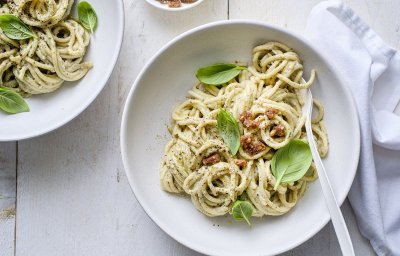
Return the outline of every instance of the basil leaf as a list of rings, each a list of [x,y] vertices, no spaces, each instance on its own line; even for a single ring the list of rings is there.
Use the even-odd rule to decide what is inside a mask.
[[[15,114],[23,112],[29,112],[29,108],[27,104],[23,98],[17,93],[9,89],[4,88],[0,88],[0,109],[1,109],[6,112],[11,114]]]
[[[79,3],[77,8],[78,10],[79,21],[84,28],[92,33],[93,33],[97,26],[97,14],[89,3],[85,1],[83,1]]]
[[[18,40],[27,39],[32,37],[36,37],[36,36],[33,32],[30,27],[25,24],[17,17],[13,15],[9,14],[2,14],[4,15],[0,15],[0,28],[7,37],[11,39]]]
[[[272,172],[277,181],[274,190],[282,183],[294,182],[302,178],[306,173],[309,169],[313,160],[311,151],[309,145],[305,142],[301,140],[293,140],[284,147],[278,150],[273,157],[271,162],[271,166]]]
[[[233,204],[232,211],[232,215],[234,219],[238,221],[245,220],[248,224],[250,227],[251,225],[249,218],[252,216],[253,210],[253,208],[250,202],[238,200]]]
[[[233,64],[216,64],[214,65],[200,68],[196,73],[196,76],[201,83],[212,85],[218,85],[223,84],[231,80],[240,74],[241,70],[247,69],[244,67],[237,66]]]
[[[239,148],[240,144],[240,133],[238,124],[235,118],[228,112],[222,109],[221,109],[218,114],[217,119],[217,126],[219,134],[222,138],[224,142],[228,147],[232,155],[236,154]]]

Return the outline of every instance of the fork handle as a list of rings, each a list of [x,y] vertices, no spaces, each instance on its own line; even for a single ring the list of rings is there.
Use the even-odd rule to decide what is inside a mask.
[[[319,176],[319,179],[328,209],[330,213],[332,222],[343,254],[345,256],[353,256],[355,255],[353,247],[349,233],[343,216],[335,196],[323,164],[316,147],[313,135],[310,121],[308,121],[306,127],[307,135],[315,165]]]

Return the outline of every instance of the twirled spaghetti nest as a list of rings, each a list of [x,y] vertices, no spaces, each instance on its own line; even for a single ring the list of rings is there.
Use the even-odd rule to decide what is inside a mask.
[[[315,79],[315,70],[311,72],[310,79],[306,82],[303,78],[303,66],[298,55],[285,45],[273,41],[254,48],[252,65],[242,72],[238,77],[222,87],[198,84],[189,91],[190,98],[176,108],[172,113],[173,125],[171,132],[173,137],[166,147],[161,166],[160,180],[162,188],[168,192],[188,194],[199,211],[209,216],[220,216],[229,213],[234,202],[239,198],[245,199],[252,203],[254,209],[253,216],[273,215],[273,216],[285,214],[294,207],[305,191],[308,183],[316,179],[317,174],[313,163],[304,177],[295,182],[281,184],[274,190],[276,180],[271,171],[270,162],[276,151],[289,143],[292,139],[306,139],[304,124],[306,118],[302,111],[303,100],[298,92],[302,89],[309,88]],[[236,155],[232,156],[218,133],[217,126],[217,115],[221,108],[229,111],[238,120],[241,138],[241,147]],[[319,101],[314,102],[319,114],[313,119],[313,131],[320,155],[325,157],[328,151],[328,141],[323,122],[323,108]]]
[[[33,31],[37,37],[24,40],[13,40],[8,38],[0,31],[0,86],[10,88],[24,96],[28,96],[32,94],[40,94],[52,92],[56,90],[62,85],[64,81],[75,81],[81,79],[89,70],[93,65],[89,62],[84,62],[84,58],[90,41],[90,35],[78,22],[71,18],[64,19],[68,14],[73,1],[35,0],[37,1],[15,1],[5,5],[0,8],[0,14],[5,13],[11,13],[18,16],[26,23],[33,26]],[[60,13],[60,9],[65,10]]]

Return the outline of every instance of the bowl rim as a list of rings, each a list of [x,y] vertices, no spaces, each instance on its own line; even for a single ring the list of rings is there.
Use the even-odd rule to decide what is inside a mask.
[[[158,4],[155,1],[157,0],[146,0],[146,2],[155,7],[158,9],[166,11],[175,12],[184,11],[195,7],[204,1],[205,0],[197,0],[196,2],[188,4],[184,6],[177,8],[170,8],[170,7]]]
[[[117,38],[116,36],[117,46],[116,51],[114,51],[113,55],[110,59],[111,66],[110,64],[104,73],[103,79],[98,83],[103,85],[94,90],[93,92],[80,107],[76,109],[76,111],[71,113],[61,120],[57,122],[47,126],[46,128],[34,131],[27,132],[22,135],[18,135],[5,137],[0,136],[0,142],[7,142],[25,140],[44,135],[58,129],[59,128],[70,122],[78,116],[87,109],[90,104],[95,100],[106,85],[115,67],[122,48],[123,39],[125,27],[125,22],[124,5],[123,0],[115,1],[120,14],[116,18],[118,24],[122,24],[117,29]]]
[[[151,208],[138,192],[138,188],[135,185],[134,177],[129,170],[133,170],[128,161],[126,140],[128,131],[127,128],[128,113],[133,101],[133,97],[138,87],[139,83],[147,70],[156,60],[161,55],[168,49],[176,43],[188,36],[195,33],[215,27],[229,25],[251,25],[262,26],[288,35],[298,40],[311,49],[327,66],[335,75],[342,87],[344,92],[348,99],[351,99],[349,103],[351,107],[349,111],[354,118],[352,122],[355,128],[355,153],[356,157],[349,166],[349,170],[354,170],[351,179],[349,186],[344,189],[345,193],[337,199],[340,207],[346,198],[354,181],[357,171],[360,153],[360,127],[358,111],[355,102],[354,97],[349,88],[342,77],[338,75],[337,69],[329,62],[327,57],[313,46],[311,42],[303,36],[288,30],[266,22],[247,19],[236,19],[234,20],[227,20],[211,22],[191,29],[177,36],[170,41],[157,51],[141,70],[134,82],[126,99],[121,121],[120,140],[122,159],[125,172],[132,191],[137,200],[146,213],[154,223],[173,239],[187,247],[201,253],[211,255],[219,255],[208,250],[173,232],[165,225],[158,220],[157,215],[152,212]],[[330,220],[329,213],[321,217],[321,221],[319,225],[305,236],[292,244],[281,250],[273,253],[278,254],[283,253],[298,246],[307,241],[321,230]]]

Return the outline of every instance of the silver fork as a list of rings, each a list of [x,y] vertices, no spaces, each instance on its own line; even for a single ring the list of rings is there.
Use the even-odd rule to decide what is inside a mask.
[[[338,204],[324,166],[320,157],[314,140],[311,123],[313,106],[313,97],[311,91],[308,89],[303,89],[301,93],[305,102],[302,109],[305,114],[306,112],[306,122],[305,124],[307,135],[308,140],[314,161],[318,174],[319,178],[326,204],[330,213],[332,222],[343,254],[345,256],[353,256],[355,255],[353,247],[349,233],[344,219],[342,213]]]

